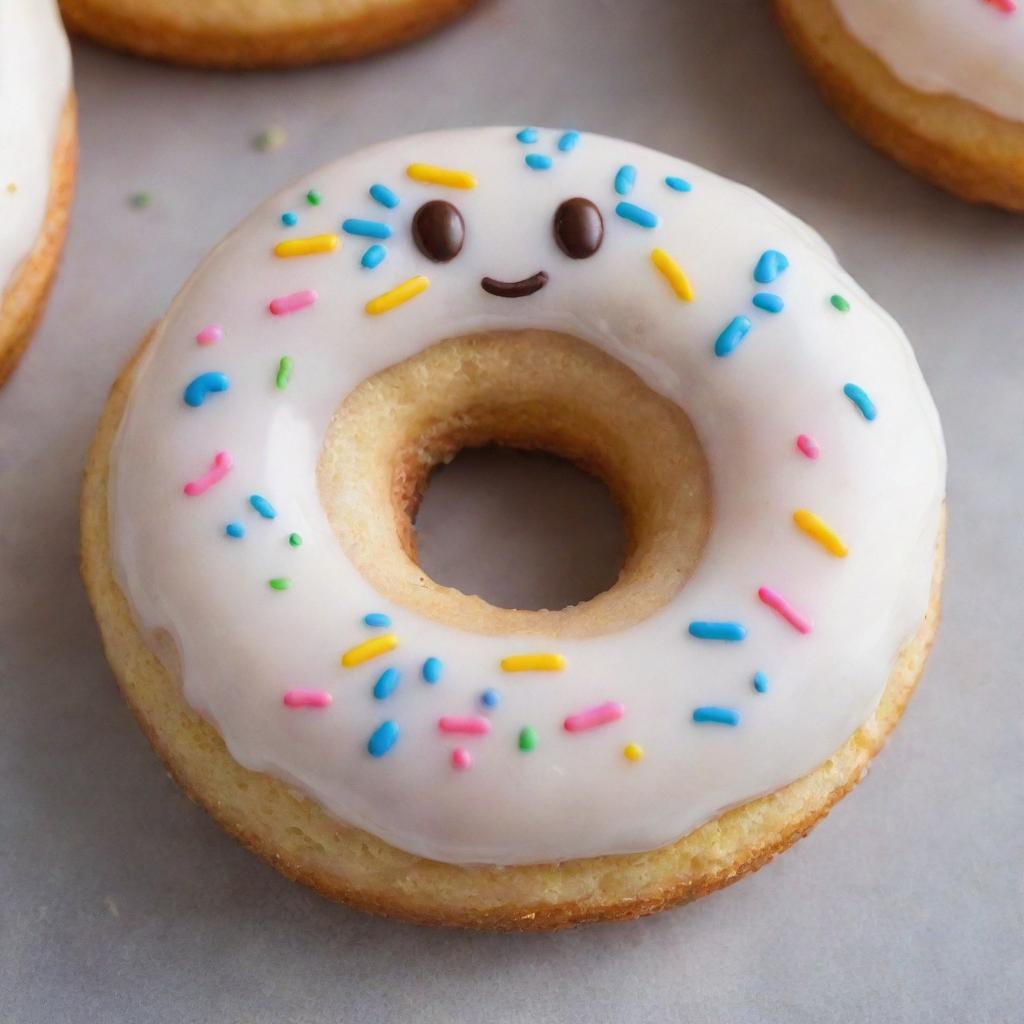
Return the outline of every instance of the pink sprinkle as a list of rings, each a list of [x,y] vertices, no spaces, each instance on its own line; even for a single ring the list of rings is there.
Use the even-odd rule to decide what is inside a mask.
[[[464,771],[470,769],[473,761],[472,754],[464,748],[456,748],[451,755],[451,763],[453,768],[460,771]]]
[[[219,451],[215,456],[212,468],[205,474],[197,480],[185,484],[184,493],[188,496],[200,496],[213,485],[225,477],[233,465],[232,455],[225,451]]]
[[[331,694],[325,691],[299,688],[287,691],[283,698],[283,703],[290,708],[325,708],[331,705],[333,699]]]
[[[216,343],[222,339],[224,332],[222,327],[216,324],[212,324],[204,328],[197,334],[195,339],[199,345],[206,346]]]
[[[579,732],[616,721],[622,718],[625,712],[625,707],[621,702],[611,701],[568,716],[564,722],[564,729],[569,732]]]
[[[796,444],[797,449],[809,459],[813,460],[818,458],[820,454],[820,447],[816,441],[811,437],[805,434],[802,434],[797,437]]]
[[[456,733],[476,735],[487,735],[491,730],[491,724],[490,720],[481,716],[442,716],[437,723],[440,731],[447,733]]]
[[[1013,13],[1018,9],[1015,0],[988,0],[986,1],[999,10],[1004,13]]]
[[[268,306],[270,312],[277,316],[285,315],[302,309],[312,305],[318,300],[318,294],[313,289],[306,289],[272,299]]]
[[[779,614],[800,633],[807,634],[811,632],[813,627],[811,621],[795,609],[787,600],[774,590],[768,587],[761,587],[758,591],[758,596],[761,601]]]

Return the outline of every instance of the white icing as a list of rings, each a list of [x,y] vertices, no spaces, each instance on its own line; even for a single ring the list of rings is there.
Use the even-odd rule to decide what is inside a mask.
[[[877,54],[900,81],[924,93],[956,95],[1010,120],[1024,121],[1024,9],[1010,14],[983,0],[832,0],[847,29],[866,47]]]
[[[506,127],[426,134],[382,144],[323,168],[260,207],[205,260],[172,305],[138,371],[115,451],[110,520],[116,574],[142,627],[169,629],[181,652],[186,699],[215,725],[239,763],[293,782],[334,815],[407,851],[448,862],[514,864],[652,849],[674,840],[731,805],[774,790],[817,767],[872,713],[900,647],[916,630],[926,610],[946,472],[938,416],[904,334],[838,266],[831,251],[811,229],[754,192],[677,159],[621,141],[584,134],[574,152],[560,154],[552,131],[525,148]],[[569,642],[476,635],[419,617],[379,597],[338,547],[318,498],[315,469],[326,427],[343,397],[363,379],[439,340],[478,329],[543,327],[574,334],[609,352],[688,412],[705,448],[712,474],[715,524],[697,573],[666,607],[642,623],[612,635]],[[394,227],[386,261],[372,272],[358,265],[369,240],[348,237],[335,253],[283,260],[270,254],[279,239],[331,232],[350,216],[382,220]],[[457,204],[466,220],[466,247],[451,264],[430,264],[410,241],[410,220],[421,202],[440,196]],[[605,214],[605,244],[591,259],[570,261],[552,240],[552,215],[562,199],[590,197]],[[402,646],[354,670],[339,668],[339,653],[375,634],[360,621],[368,611],[389,612]],[[648,231],[616,216],[613,176],[625,162],[639,169],[631,201],[658,213],[662,223]],[[792,524],[792,512],[807,506],[833,526],[850,547],[848,559],[833,558]],[[472,171],[480,185],[462,192],[413,182],[403,172],[414,161]],[[365,315],[364,302],[418,273],[430,277],[430,290],[381,317]],[[562,673],[502,674],[500,657],[545,649],[563,653],[570,663]],[[611,699],[626,704],[624,719],[580,735],[563,731],[565,716]],[[815,621],[815,632],[802,636],[756,599],[762,583],[777,588]],[[664,247],[689,274],[697,299],[681,303],[649,261],[654,246]],[[549,285],[529,298],[499,299],[480,289],[482,275],[517,281],[544,269]],[[749,631],[742,643],[703,642],[687,635],[689,622],[738,619]],[[226,372],[232,386],[195,409],[183,404],[183,387],[206,370]],[[486,713],[494,725],[488,737],[454,738],[438,732],[440,715]],[[222,448],[235,457],[232,471],[200,498],[181,493]],[[740,313],[754,321],[746,341],[727,359],[712,354],[717,334]],[[335,697],[326,710],[287,710],[281,696],[292,687],[324,688]],[[268,314],[267,300],[308,287],[320,293],[315,306],[280,318]],[[755,285],[752,268],[766,249],[783,250],[791,265],[771,286]],[[709,704],[735,707],[744,718],[737,728],[692,723],[692,709]],[[367,738],[385,718],[400,723],[400,740],[383,759],[367,755]],[[370,696],[375,679],[391,664],[403,670],[401,687],[383,703]],[[865,387],[880,411],[869,423],[842,393],[847,381]],[[366,195],[376,181],[400,193],[400,208],[388,212]],[[761,289],[779,293],[787,307],[774,317],[750,305]],[[421,681],[420,666],[429,655],[444,660],[444,677],[433,687]],[[246,503],[253,492],[269,498],[279,515],[264,521]],[[287,353],[295,362],[287,390],[273,387],[278,360]],[[810,462],[793,445],[802,432],[821,443],[821,458]],[[458,744],[473,751],[473,769],[456,773],[448,758]],[[201,348],[193,337],[211,322],[225,327],[221,342]],[[553,154],[553,168],[534,172],[522,162],[528,150]],[[521,754],[516,737],[524,724],[537,728],[538,749]],[[491,685],[503,694],[499,708],[486,712],[478,698]],[[643,745],[647,757],[632,764],[621,753],[629,741]],[[237,520],[249,531],[241,541],[224,536],[225,523]],[[689,179],[692,193],[670,191],[665,175]],[[772,681],[764,696],[751,687],[759,669]],[[852,303],[844,315],[829,304],[837,291]],[[271,591],[268,579],[288,575],[289,591]],[[300,214],[296,228],[281,228],[283,210]],[[315,208],[301,198],[312,187],[324,196]],[[285,540],[292,530],[305,540],[296,550]]]
[[[1,0],[0,5],[0,296],[19,266],[32,249],[44,223],[50,186],[53,153],[61,114],[70,86],[70,53],[55,0]]]

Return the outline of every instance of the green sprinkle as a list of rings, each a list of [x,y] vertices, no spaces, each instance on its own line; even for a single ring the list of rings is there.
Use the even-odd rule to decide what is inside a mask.
[[[134,208],[141,209],[147,208],[152,204],[153,198],[151,193],[147,192],[140,192],[133,194],[130,198],[130,203]]]
[[[532,751],[536,748],[538,740],[536,731],[532,726],[527,726],[522,729],[519,734],[518,745],[520,750],[524,752],[528,752]]]
[[[322,199],[321,193],[315,189],[310,189],[306,194],[306,200],[311,205],[319,205]]]
[[[287,138],[285,131],[280,126],[271,126],[263,130],[253,137],[252,143],[254,148],[261,152],[267,152],[277,150],[283,146]]]
[[[288,540],[289,544],[293,547],[298,548],[302,543],[302,538],[300,534],[294,532],[289,535]]]
[[[850,309],[850,304],[843,296],[836,294],[832,295],[830,300],[833,307],[840,312],[848,312]]]
[[[289,382],[293,363],[290,357],[285,356],[280,359],[275,381],[277,389],[284,390]]]
[[[272,589],[280,591],[286,590],[291,587],[291,580],[287,577],[269,579],[269,585]]]

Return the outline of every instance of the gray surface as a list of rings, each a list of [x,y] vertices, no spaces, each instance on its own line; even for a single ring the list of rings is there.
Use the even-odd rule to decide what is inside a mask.
[[[1019,1020],[1022,983],[1022,534],[1024,331],[1024,219],[959,204],[902,173],[839,126],[798,71],[761,2],[491,0],[464,23],[422,45],[355,66],[240,77],[173,70],[77,46],[83,165],[70,243],[44,328],[0,401],[0,1019],[6,1023],[206,1021],[272,1022],[513,1021],[889,1022]],[[869,779],[808,839],[754,877],[690,908],[635,923],[524,937],[440,933],[377,920],[329,904],[284,880],[233,843],[167,779],[116,693],[76,571],[78,486],[87,443],[112,377],[202,253],[258,200],[296,175],[353,147],[416,129],[483,122],[538,123],[602,130],[687,156],[765,191],[816,225],[837,248],[849,269],[906,326],[943,414],[950,450],[951,546],[944,629],[921,691]],[[273,155],[252,152],[249,136],[276,120],[288,126],[289,144]],[[150,188],[156,203],[144,213],[126,206],[128,193]]]

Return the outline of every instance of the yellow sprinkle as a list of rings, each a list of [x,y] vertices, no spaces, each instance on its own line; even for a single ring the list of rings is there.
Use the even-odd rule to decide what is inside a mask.
[[[398,285],[394,288],[369,301],[364,308],[367,314],[378,315],[391,310],[422,293],[429,287],[429,279],[424,276],[416,276]]]
[[[686,274],[676,261],[664,250],[656,247],[651,254],[652,263],[668,281],[678,297],[683,301],[690,302],[694,300],[694,295],[692,287]]]
[[[629,761],[638,762],[644,757],[644,751],[643,747],[635,743],[628,743],[623,749],[623,754]]]
[[[337,234],[322,234],[303,238],[290,239],[278,243],[273,250],[275,256],[286,258],[333,251],[338,247],[340,240]]]
[[[801,530],[824,547],[828,552],[837,557],[841,558],[847,555],[848,549],[835,532],[818,516],[805,509],[800,509],[793,513],[793,521]]]
[[[17,184],[13,182],[9,182],[6,187],[6,191],[10,194],[14,194],[17,190]]]
[[[501,660],[501,670],[508,672],[531,671],[555,671],[565,669],[566,661],[563,655],[552,653],[534,653],[506,657]]]
[[[478,180],[468,172],[443,168],[438,166],[420,163],[414,163],[407,166],[407,175],[414,180],[425,183],[460,189],[471,189],[475,187]]]
[[[398,637],[394,634],[384,634],[370,639],[351,648],[342,655],[340,660],[342,667],[354,667],[392,650],[398,646]]]

